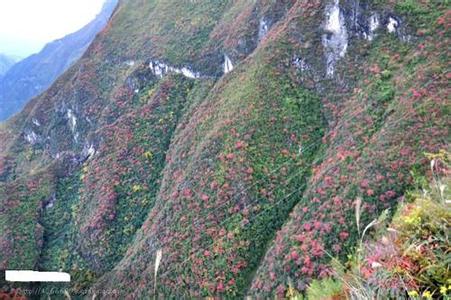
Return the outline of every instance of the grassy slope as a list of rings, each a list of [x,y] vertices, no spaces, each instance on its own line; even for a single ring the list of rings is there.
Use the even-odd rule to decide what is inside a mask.
[[[161,247],[164,252],[158,287],[160,293],[197,296],[217,294],[231,296],[243,295],[251,285],[266,293],[284,292],[289,278],[308,278],[327,270],[327,261],[321,249],[340,245],[337,255],[344,256],[352,247],[357,232],[353,226],[352,202],[358,195],[366,201],[364,221],[377,214],[386,205],[391,206],[409,183],[409,171],[412,165],[420,167],[418,153],[438,146],[446,133],[443,115],[444,87],[441,67],[446,59],[436,46],[444,26],[435,21],[445,8],[436,6],[431,14],[419,14],[433,19],[434,27],[420,38],[428,46],[420,51],[416,42],[407,47],[392,37],[382,37],[370,46],[359,42],[350,52],[350,59],[339,70],[342,84],[315,81],[315,74],[299,74],[291,63],[294,56],[307,56],[314,68],[324,70],[317,33],[323,19],[321,1],[300,1],[289,11],[292,1],[235,1],[210,1],[201,5],[193,0],[182,6],[175,1],[123,1],[109,26],[98,37],[83,59],[67,72],[51,89],[28,105],[24,112],[0,130],[7,143],[0,146],[0,194],[5,213],[0,218],[2,229],[17,224],[22,228],[13,239],[8,231],[2,237],[0,262],[18,266],[20,258],[15,242],[24,242],[20,249],[28,257],[22,267],[60,268],[72,270],[75,287],[120,288],[122,292],[144,297],[152,291],[154,253]],[[158,82],[143,64],[148,58],[159,58],[172,65],[189,66],[211,75],[220,73],[224,51],[242,62],[235,70],[215,83],[215,79],[189,80],[174,75]],[[69,106],[79,115],[78,129],[82,138],[95,144],[98,154],[81,165],[71,164],[72,151],[79,152],[85,144],[75,142],[64,115]],[[277,24],[252,55],[258,18],[266,14],[277,20],[286,12],[285,18]],[[33,116],[43,124],[40,128],[32,127],[40,136],[50,136],[49,141],[31,147],[23,142],[22,130],[31,126]],[[38,173],[40,193],[25,192],[26,198],[9,190],[34,178],[26,176],[33,170]],[[42,202],[51,198],[54,192],[57,199],[54,209],[41,211]],[[53,169],[47,166],[53,153],[67,151]],[[295,210],[265,256],[266,249],[294,206]],[[301,258],[313,249],[315,259],[307,265]],[[297,236],[306,231],[305,245],[300,245]],[[328,148],[319,146],[325,133]],[[314,93],[312,86],[321,87],[323,94]],[[423,85],[424,91],[412,91],[417,85]],[[308,281],[299,280],[299,290]],[[412,8],[401,6],[402,14]],[[372,62],[356,65],[362,59]],[[132,59],[136,66],[126,65]],[[326,133],[326,124],[333,127]],[[60,166],[69,166],[63,173]],[[436,60],[426,62],[430,55]]]
[[[105,138],[100,150],[101,154],[84,163],[80,171],[72,175],[70,180],[59,182],[56,209],[47,210],[44,219],[49,244],[45,245],[41,265],[42,269],[70,269],[83,280],[94,280],[96,275],[112,267],[123,254],[132,240],[135,232],[141,225],[147,213],[153,206],[155,194],[158,190],[160,174],[165,162],[165,154],[175,126],[186,102],[186,93],[193,83],[178,77],[166,79],[157,85],[146,86],[133,100],[140,109],[125,114],[110,126],[97,133]],[[65,229],[61,228],[60,224],[65,224]],[[98,199],[94,203],[91,199]]]
[[[422,170],[428,165],[422,153],[437,151],[446,145],[449,124],[446,119],[449,109],[446,103],[448,96],[446,89],[447,75],[445,67],[447,59],[445,29],[440,20],[446,12],[446,6],[434,4],[413,4],[420,12],[410,17],[416,20],[420,37],[416,42],[405,44],[390,36],[378,38],[369,49],[366,66],[353,93],[343,100],[342,110],[338,110],[337,123],[328,134],[328,148],[323,163],[315,166],[314,174],[309,183],[309,187],[295,209],[290,220],[279,233],[260,267],[252,286],[252,293],[263,295],[274,293],[284,296],[290,282],[295,289],[304,290],[312,277],[326,276],[330,270],[327,264],[330,260],[330,255],[345,259],[355,245],[358,235],[355,219],[355,200],[360,197],[363,201],[363,215],[360,223],[363,228],[384,209],[396,206],[398,199],[412,182],[410,170]],[[397,10],[403,10],[405,6],[397,5]],[[349,63],[343,68],[352,68]]]
[[[5,231],[1,261],[4,266],[20,266],[24,268],[71,268],[76,274],[77,286],[88,284],[98,274],[110,268],[119,259],[153,203],[153,196],[159,188],[159,174],[164,162],[164,155],[171,137],[170,132],[176,125],[188,92],[194,98],[199,97],[210,84],[209,80],[198,84],[199,95],[189,91],[194,84],[177,77],[155,88],[146,74],[140,74],[141,63],[150,58],[163,58],[166,63],[189,66],[193,61],[220,71],[222,61],[221,40],[214,42],[217,51],[221,51],[216,57],[203,53],[210,32],[225,8],[232,6],[225,2],[212,1],[202,5],[191,3],[182,7],[171,1],[123,1],[113,17],[111,24],[101,33],[82,59],[56,82],[46,93],[31,102],[20,115],[1,128],[2,142],[2,202],[5,206],[2,222]],[[97,146],[100,154],[82,166],[72,162],[86,145],[83,140]],[[37,171],[52,179],[37,182],[43,193],[35,193],[32,199],[26,198],[32,191],[23,191],[16,186],[26,185]],[[77,141],[71,131],[66,113],[69,108],[77,114],[77,131],[81,139]],[[32,146],[24,142],[24,132],[32,130],[40,137],[38,143]],[[52,199],[56,195],[56,209],[42,210],[43,205]],[[54,179],[54,170],[48,167],[58,153],[56,165],[62,167]],[[40,222],[46,225],[44,247],[41,254],[42,239]],[[18,253],[19,249],[31,258],[24,260]],[[138,96],[132,95],[136,86],[142,90]],[[134,59],[138,68],[125,64]],[[17,240],[25,244],[18,249],[14,246]],[[125,156],[131,156],[128,160],[116,162]],[[8,233],[13,226],[21,229]],[[34,125],[33,120],[38,120],[41,125]],[[11,201],[19,201],[21,205],[16,205]],[[24,235],[37,237],[24,239]],[[153,115],[155,120],[146,120]],[[119,138],[125,143],[116,143]],[[159,101],[170,101],[167,105]],[[57,254],[49,255],[54,249]],[[9,218],[16,215],[22,218]]]
[[[276,44],[269,43],[230,75],[219,82],[208,96],[179,128],[171,145],[162,186],[155,209],[150,214],[142,232],[138,236],[138,243],[116,269],[114,274],[107,274],[104,278],[108,283],[139,295],[147,293],[148,286],[144,284],[150,280],[153,254],[156,249],[163,246],[166,258],[162,265],[165,275],[161,275],[162,293],[176,289],[182,291],[191,285],[192,295],[203,296],[218,292],[226,292],[231,295],[239,295],[248,286],[250,277],[275,230],[280,227],[297,198],[293,195],[276,208],[272,204],[295,188],[302,191],[310,170],[309,166],[320,143],[323,123],[318,98],[309,91],[294,88],[290,80],[278,66],[273,66],[271,62],[289,52],[289,44]],[[298,155],[302,140],[302,146],[310,150]],[[190,257],[189,263],[181,263]],[[144,289],[135,289],[143,284]]]

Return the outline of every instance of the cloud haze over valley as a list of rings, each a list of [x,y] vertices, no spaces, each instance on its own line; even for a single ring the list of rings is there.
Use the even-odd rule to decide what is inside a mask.
[[[63,37],[68,34],[76,31],[92,20],[101,9],[104,0],[2,0],[0,3],[0,53],[24,57],[40,51],[45,44],[52,41]]]

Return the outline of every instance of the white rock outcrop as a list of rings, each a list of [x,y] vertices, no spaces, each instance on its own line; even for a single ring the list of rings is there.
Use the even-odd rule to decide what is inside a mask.
[[[341,58],[345,56],[348,46],[348,33],[345,24],[345,19],[339,5],[339,0],[334,0],[334,2],[326,6],[326,21],[324,29],[327,33],[323,35],[323,45],[325,50],[326,62],[327,66],[326,73],[328,77],[332,77],[335,71],[336,64]]]

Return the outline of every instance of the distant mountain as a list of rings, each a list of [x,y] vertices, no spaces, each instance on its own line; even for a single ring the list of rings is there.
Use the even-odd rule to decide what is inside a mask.
[[[3,54],[0,54],[0,79],[17,61],[17,59]]]
[[[75,61],[79,59],[93,40],[98,32],[103,29],[117,4],[117,0],[107,0],[102,10],[95,19],[78,31],[68,35],[62,39],[56,40],[48,44],[37,54],[32,55],[25,59],[15,65],[0,78],[0,122],[5,120],[22,109],[25,104],[32,98],[38,95],[45,90],[53,83],[55,79],[70,67]],[[0,75],[1,77],[3,66],[3,58],[0,56]]]

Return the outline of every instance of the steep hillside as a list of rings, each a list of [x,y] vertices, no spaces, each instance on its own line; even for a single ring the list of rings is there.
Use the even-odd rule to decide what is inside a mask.
[[[330,276],[332,256],[345,260],[353,251],[360,234],[354,215],[356,199],[361,199],[362,214],[359,225],[364,227],[387,208],[395,208],[404,192],[413,185],[413,173],[426,170],[429,165],[423,154],[448,147],[447,45],[449,41],[449,8],[440,1],[306,1],[239,1],[122,0],[105,29],[97,37],[80,60],[40,96],[32,100],[23,111],[0,127],[0,267],[70,271],[72,284],[60,286],[79,296],[89,287],[96,297],[146,299],[156,292],[167,297],[202,297],[286,296],[289,286],[303,292],[312,279]],[[163,251],[157,279],[154,274],[157,251]]]
[[[74,33],[70,34],[63,38],[52,42],[48,44],[38,53],[34,54],[18,63],[6,72],[3,73],[4,77],[0,79],[0,121],[3,121],[20,111],[29,100],[43,92],[65,71],[75,62],[79,59],[93,40],[98,32],[103,29],[117,3],[117,0],[107,0],[101,12],[97,15],[95,19],[81,29]],[[0,66],[0,75],[2,74]]]

